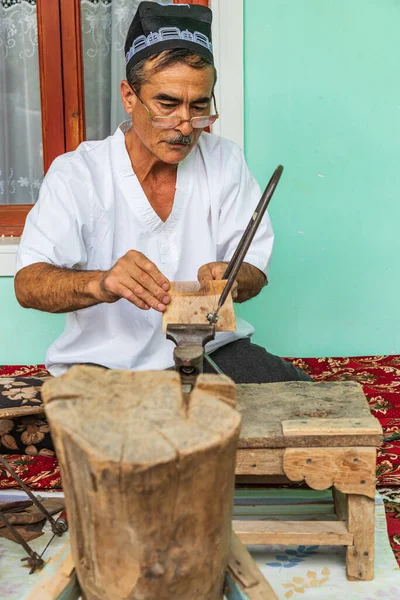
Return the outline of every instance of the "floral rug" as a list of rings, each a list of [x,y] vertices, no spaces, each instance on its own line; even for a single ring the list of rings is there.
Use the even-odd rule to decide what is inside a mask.
[[[378,490],[384,502],[389,540],[394,554],[399,565],[400,565],[400,489],[394,488],[379,488]]]
[[[345,562],[346,548],[336,546],[285,546],[281,545],[267,546],[249,546],[250,552],[273,589],[279,600],[299,600],[303,598],[310,600],[336,600],[342,597],[351,600],[394,600],[400,598],[400,570],[390,549],[386,532],[385,513],[381,497],[377,494],[375,506],[376,511],[375,526],[375,576],[373,581],[363,582],[348,582],[345,573]],[[294,515],[296,520],[309,519],[310,511],[314,518],[322,516],[326,522],[334,517],[331,491],[297,490],[293,489],[244,490],[235,494],[234,515],[241,519],[252,518],[256,510],[257,518],[279,519]]]
[[[391,552],[387,537],[384,510],[381,496],[376,496],[375,545],[375,579],[370,582],[347,582],[345,571],[345,548],[336,546],[289,546],[277,545],[249,547],[250,552],[273,589],[279,600],[299,600],[303,598],[310,600],[335,600],[344,596],[351,600],[394,600],[400,597],[400,570]],[[270,489],[242,490],[235,493],[234,515],[239,519],[265,518],[278,520],[294,514],[297,520],[310,519],[310,513],[315,517],[322,515],[325,521],[333,518],[332,496],[329,491]],[[0,539],[0,600],[24,600],[40,576],[40,572],[28,576],[26,567],[21,566],[21,559],[24,555],[22,548],[9,540]],[[41,553],[52,533],[48,526],[45,535],[30,542],[36,552]],[[68,538],[68,531],[63,537],[54,539],[46,553],[45,558],[52,557]]]
[[[372,414],[378,419],[382,426],[384,433],[384,442],[378,450],[377,457],[377,486],[400,486],[400,355],[380,356],[341,358],[289,359],[298,367],[304,370],[316,381],[357,381],[362,385],[364,393],[368,400]]]
[[[380,422],[383,428],[385,441],[378,450],[377,461],[377,486],[400,486],[400,355],[387,356],[356,357],[346,358],[322,358],[288,359],[298,367],[304,370],[317,381],[357,381],[361,384],[370,405],[371,412]],[[43,364],[30,366],[6,366],[0,367],[0,376],[33,376],[42,377],[48,375]]]
[[[388,530],[391,546],[400,565],[400,490],[390,489],[400,485],[400,355],[396,356],[381,356],[340,358],[288,359],[308,373],[317,381],[336,381],[349,380],[361,383],[371,409],[371,413],[378,418],[383,428],[385,441],[378,450],[377,459],[377,484],[384,487],[380,490],[385,504]],[[61,489],[61,483],[57,460],[53,457],[41,456],[17,456],[9,457],[20,476],[32,489]],[[8,366],[0,367],[0,376],[35,376],[42,377],[48,374],[43,365],[33,365],[31,366]],[[14,482],[4,471],[0,471],[0,488],[16,487]]]

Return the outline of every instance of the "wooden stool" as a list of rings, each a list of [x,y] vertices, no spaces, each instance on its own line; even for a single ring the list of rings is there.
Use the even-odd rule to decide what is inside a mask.
[[[378,421],[371,415],[367,401],[359,384],[354,382],[326,383],[300,382],[237,385],[238,407],[243,416],[242,429],[237,453],[236,476],[246,476],[245,481],[276,482],[278,477],[295,482],[305,481],[309,487],[318,490],[332,489],[338,521],[233,521],[233,528],[244,544],[279,544],[340,545],[347,546],[346,568],[348,580],[372,580],[374,573],[374,526],[376,447],[382,443],[382,430]]]

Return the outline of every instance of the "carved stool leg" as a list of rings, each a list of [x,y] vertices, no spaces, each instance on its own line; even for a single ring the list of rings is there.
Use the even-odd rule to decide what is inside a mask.
[[[354,534],[354,545],[347,548],[346,567],[348,580],[353,581],[357,580],[368,581],[373,579],[374,575],[374,528],[375,506],[375,500],[365,496],[350,494],[348,496],[348,531]]]
[[[335,512],[339,521],[347,521],[347,495],[338,490],[333,486],[332,488],[332,492],[335,510]]]

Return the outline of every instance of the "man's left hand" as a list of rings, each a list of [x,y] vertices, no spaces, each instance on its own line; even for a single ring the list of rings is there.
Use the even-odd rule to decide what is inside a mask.
[[[202,288],[206,286],[207,282],[214,280],[222,280],[223,276],[228,264],[227,262],[214,262],[203,265],[199,270],[198,273],[198,280]],[[234,301],[238,296],[238,283],[239,282],[235,281],[232,287],[231,293]]]
[[[244,262],[239,270],[238,274],[231,291],[233,300],[240,303],[245,301],[257,295],[268,282],[265,274],[256,267],[248,263]],[[198,272],[198,280],[202,288],[206,286],[207,282],[214,280],[221,280],[227,267],[228,262],[213,262],[203,265]]]

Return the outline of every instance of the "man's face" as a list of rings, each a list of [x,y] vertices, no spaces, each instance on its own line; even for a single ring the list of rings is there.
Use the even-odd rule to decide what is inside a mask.
[[[212,108],[212,91],[214,83],[214,72],[211,66],[201,69],[195,69],[183,63],[177,63],[157,73],[148,75],[146,83],[142,85],[139,93],[140,97],[153,116],[179,116],[183,121],[172,129],[160,129],[154,126],[145,108],[135,94],[127,89],[128,84],[123,88],[124,82],[121,88],[125,108],[132,116],[132,128],[142,143],[157,159],[170,164],[177,164],[187,156],[201,135],[202,129],[193,129],[189,120],[193,117],[211,114]]]

